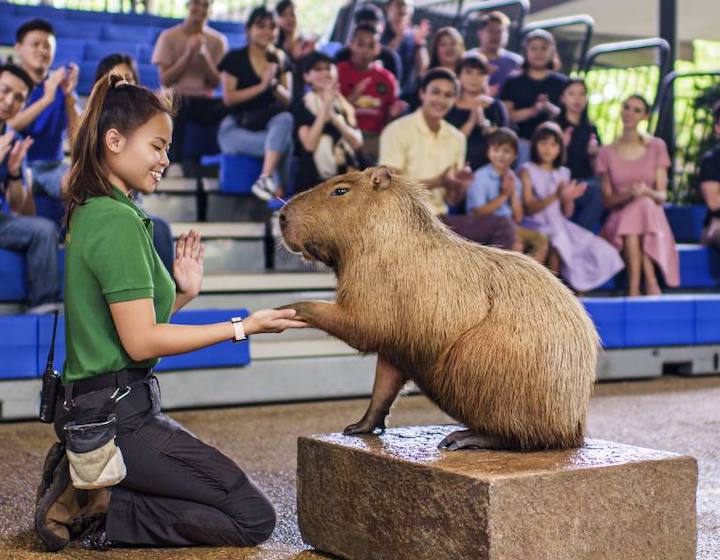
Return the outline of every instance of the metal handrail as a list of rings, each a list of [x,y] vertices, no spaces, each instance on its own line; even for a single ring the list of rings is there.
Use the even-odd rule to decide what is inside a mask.
[[[566,27],[583,26],[586,28],[583,41],[582,42],[580,55],[576,63],[578,68],[583,68],[593,35],[595,22],[593,18],[588,15],[582,14],[580,15],[568,16],[536,21],[528,24],[523,27],[520,35],[522,38],[529,33],[537,29],[551,30]]]

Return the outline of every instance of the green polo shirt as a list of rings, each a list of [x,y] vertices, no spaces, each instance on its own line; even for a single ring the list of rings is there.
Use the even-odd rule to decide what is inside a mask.
[[[153,224],[146,214],[119,190],[114,188],[112,197],[104,196],[93,197],[74,210],[66,240],[65,269],[65,314],[66,358],[64,369],[64,382],[71,382],[130,367],[154,367],[159,359],[134,363],[121,344],[110,311],[109,304],[148,298],[153,300],[157,323],[168,322],[175,299],[175,285],[153,246]]]

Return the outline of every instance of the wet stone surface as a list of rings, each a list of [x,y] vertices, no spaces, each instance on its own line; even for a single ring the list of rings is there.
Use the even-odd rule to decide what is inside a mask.
[[[298,446],[298,520],[303,538],[317,548],[352,560],[435,560],[464,558],[482,560],[545,560],[590,558],[600,560],[688,559],[695,555],[695,500],[697,470],[695,458],[599,440],[589,440],[579,449],[526,452],[471,450],[452,451],[432,449],[455,426],[423,426],[392,429],[378,437],[349,438],[337,433],[300,438]]]
[[[0,559],[36,560],[46,558],[62,559],[145,560],[205,559],[270,560],[317,560],[330,557],[311,550],[303,541],[298,529],[296,510],[296,457],[298,436],[340,431],[347,425],[358,420],[367,407],[367,399],[174,412],[172,416],[205,441],[215,446],[243,467],[270,496],[278,511],[278,524],[270,540],[260,547],[249,549],[216,548],[111,550],[103,553],[81,551],[73,547],[52,555],[43,553],[31,527],[35,490],[44,456],[53,439],[50,428],[36,422],[0,423]],[[588,436],[695,456],[698,460],[699,474],[697,498],[698,560],[718,560],[720,556],[720,392],[720,376],[701,378],[670,377],[647,381],[606,383],[599,385],[591,404],[588,425]],[[408,397],[401,400],[393,409],[388,425],[397,426],[449,423],[449,419],[423,397]],[[415,458],[430,460],[437,456],[436,444],[443,434],[428,436],[427,445],[416,442]],[[356,442],[367,446],[366,438]],[[522,560],[536,560],[529,555]]]

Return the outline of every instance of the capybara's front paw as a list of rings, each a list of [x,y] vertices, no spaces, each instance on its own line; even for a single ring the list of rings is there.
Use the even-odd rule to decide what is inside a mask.
[[[312,324],[308,306],[306,302],[298,302],[289,304],[277,307],[276,309],[280,310],[285,309],[293,309],[296,311],[296,315],[292,318],[294,320],[302,321],[307,323]]]
[[[353,435],[370,434],[382,434],[386,428],[384,418],[375,422],[364,418],[356,423],[347,426],[343,431],[343,435],[349,436]]]

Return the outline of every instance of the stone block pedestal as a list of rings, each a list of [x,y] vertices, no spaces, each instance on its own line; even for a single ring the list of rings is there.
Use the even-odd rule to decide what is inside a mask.
[[[692,457],[598,440],[588,440],[581,449],[525,453],[476,450],[442,451],[435,447],[456,426],[429,426],[391,429],[381,436],[346,437],[336,433],[298,439],[298,520],[304,540],[317,549],[350,560],[651,560],[690,560],[695,558],[697,464]]]

